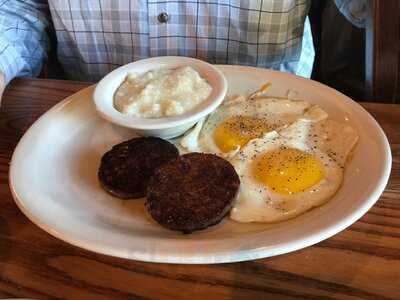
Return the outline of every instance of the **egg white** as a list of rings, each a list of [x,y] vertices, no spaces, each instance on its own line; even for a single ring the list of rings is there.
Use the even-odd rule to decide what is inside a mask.
[[[255,139],[248,143],[232,161],[232,163],[240,177],[241,185],[238,199],[231,212],[230,217],[234,220],[240,222],[275,222],[285,220],[296,216],[314,207],[322,204],[330,198],[339,189],[343,176],[343,172],[339,165],[322,152],[309,148],[305,145],[301,145],[281,137],[271,138],[272,133],[261,139]],[[319,160],[322,167],[323,178],[315,185],[302,192],[291,194],[280,194],[273,191],[263,184],[257,181],[252,173],[252,165],[259,155],[282,148],[286,147],[300,150],[311,154]]]
[[[200,121],[181,141],[181,145],[187,152],[201,152],[212,153],[228,159],[232,158],[240,149],[239,147],[232,151],[225,153],[221,151],[214,141],[214,130],[225,120],[231,117],[238,116],[252,117],[261,119],[273,130],[277,130],[285,127],[291,124],[304,114],[312,105],[305,101],[284,99],[282,98],[268,98],[264,97],[249,99],[240,96],[227,100],[205,120]]]
[[[305,144],[309,147],[315,147],[329,156],[338,163],[341,167],[345,166],[347,160],[355,146],[358,140],[358,132],[349,125],[328,119],[324,119],[321,121],[315,122],[309,119],[303,117],[278,133],[282,136],[292,140],[296,139],[296,142]]]
[[[347,158],[357,142],[358,134],[350,126],[326,119],[326,113],[316,106],[307,114],[280,132],[271,132],[260,138],[248,142],[231,161],[241,179],[241,184],[238,199],[231,211],[230,217],[234,220],[240,222],[276,222],[286,220],[302,214],[315,207],[322,205],[334,196],[343,181],[344,168]],[[276,193],[258,181],[252,173],[252,164],[260,155],[283,147],[297,149],[313,155],[320,163],[322,169],[323,177],[318,183],[302,192],[287,195]]]

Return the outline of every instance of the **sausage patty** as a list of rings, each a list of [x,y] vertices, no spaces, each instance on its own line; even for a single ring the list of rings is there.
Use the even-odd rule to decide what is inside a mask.
[[[112,149],[103,155],[98,172],[98,178],[103,188],[108,192],[113,195],[123,199],[136,198],[144,197],[146,195],[147,183],[156,168],[170,160],[179,156],[178,149],[172,144],[160,138],[152,137],[139,137],[123,142],[112,147]]]
[[[151,216],[160,224],[168,229],[180,231],[184,233],[189,233],[219,223],[231,208],[236,197],[239,188],[240,182],[238,175],[232,165],[224,159],[212,154],[196,153],[189,153],[172,160],[156,169],[148,184],[146,206]]]

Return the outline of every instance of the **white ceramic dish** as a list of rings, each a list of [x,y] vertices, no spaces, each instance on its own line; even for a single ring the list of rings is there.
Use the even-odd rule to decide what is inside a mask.
[[[164,138],[172,138],[180,135],[195,124],[198,120],[207,115],[220,105],[226,95],[227,89],[227,83],[225,78],[222,73],[212,65],[201,60],[185,57],[164,56],[145,59],[131,63],[118,68],[106,75],[97,85],[94,92],[93,97],[98,113],[107,120],[118,125],[133,129],[139,134],[147,136],[156,136]],[[212,87],[212,91],[209,97],[198,105],[195,109],[181,115],[173,117],[153,119],[139,118],[125,115],[116,110],[113,104],[115,91],[121,84],[129,73],[143,74],[151,70],[160,69],[173,69],[183,66],[190,66],[196,70]]]
[[[358,130],[360,138],[353,157],[346,170],[343,185],[337,194],[325,205],[289,221],[271,225],[263,224],[240,224],[228,219],[217,225],[200,232],[186,235],[166,230],[154,222],[148,215],[141,200],[123,201],[109,195],[100,188],[97,179],[97,170],[102,154],[115,144],[133,136],[132,131],[112,124],[99,118],[91,99],[93,87],[88,88],[66,99],[47,112],[25,133],[14,153],[10,169],[10,187],[16,202],[25,215],[47,232],[71,244],[100,253],[144,261],[176,263],[216,263],[248,260],[272,256],[289,252],[314,244],[328,238],[349,226],[364,214],[378,199],[384,189],[389,177],[391,165],[391,155],[388,141],[378,124],[361,106],[336,91],[318,83],[288,74],[247,67],[229,66],[218,66],[228,80],[229,94],[250,93],[267,80],[272,82],[270,95],[285,96],[288,87],[297,92],[297,97],[320,105],[336,120],[349,123]]]

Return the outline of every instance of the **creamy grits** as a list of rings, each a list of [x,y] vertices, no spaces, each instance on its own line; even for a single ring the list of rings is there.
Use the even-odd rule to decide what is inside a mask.
[[[139,75],[133,73],[128,75],[125,80],[119,87],[115,93],[114,98],[114,107],[121,113],[126,115],[144,118],[158,118],[175,116],[183,114],[193,109],[210,95],[212,88],[206,80],[200,76],[198,72],[191,67],[185,66],[174,69],[161,69],[149,71],[147,73]]]

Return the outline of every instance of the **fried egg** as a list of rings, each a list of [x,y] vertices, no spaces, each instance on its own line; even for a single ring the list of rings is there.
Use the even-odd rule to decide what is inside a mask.
[[[330,199],[338,190],[343,180],[345,163],[347,158],[357,142],[358,134],[350,126],[327,119],[327,114],[318,107],[314,107],[286,128],[279,132],[273,131],[260,138],[253,139],[244,146],[231,161],[241,179],[241,186],[238,199],[231,212],[230,217],[234,220],[240,222],[276,222],[292,218],[323,204]]]
[[[205,120],[198,123],[194,129],[182,139],[180,143],[183,148],[190,152],[202,152],[213,153],[226,158],[232,157],[244,146],[251,140],[262,136],[266,133],[286,127],[302,116],[311,105],[305,101],[294,101],[290,99],[258,97],[249,99],[242,97],[237,97],[224,103]]]

